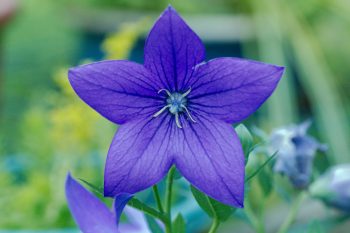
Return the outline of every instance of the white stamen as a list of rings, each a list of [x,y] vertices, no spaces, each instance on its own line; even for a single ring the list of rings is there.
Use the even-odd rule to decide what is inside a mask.
[[[171,97],[171,92],[170,94],[169,90],[165,89],[161,89],[158,91],[158,95],[159,94],[164,91],[166,92],[169,97]]]
[[[177,112],[175,115],[175,119],[176,125],[180,128],[182,128],[179,118],[179,114]]]
[[[163,107],[163,108],[153,115],[153,117],[157,117],[158,116],[162,113],[168,108],[172,105],[169,104]]]
[[[188,116],[191,120],[192,122],[196,123],[196,122],[193,118],[188,109],[185,105],[181,105],[182,108],[184,108]]]
[[[191,87],[190,86],[189,90],[187,90],[184,94],[183,92],[182,97],[186,97],[191,91]]]

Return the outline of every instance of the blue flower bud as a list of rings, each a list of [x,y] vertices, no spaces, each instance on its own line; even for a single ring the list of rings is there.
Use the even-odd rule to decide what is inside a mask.
[[[328,170],[325,174],[320,177],[311,185],[310,190],[311,195],[324,201],[328,205],[336,208],[340,210],[345,212],[350,213],[350,164],[344,164],[335,166]]]
[[[315,139],[307,134],[307,131],[311,124],[311,120],[308,120],[299,125],[292,125],[280,128],[273,131],[270,137],[269,145],[269,149],[272,153],[277,151],[277,156],[274,171],[287,176],[294,187],[303,189],[309,185],[312,172],[313,161],[317,150],[323,151],[327,149],[326,145],[321,144]]]

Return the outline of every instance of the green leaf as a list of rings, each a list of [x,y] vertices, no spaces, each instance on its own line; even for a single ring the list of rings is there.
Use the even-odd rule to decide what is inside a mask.
[[[237,133],[239,138],[242,145],[243,150],[246,158],[246,163],[248,160],[248,158],[251,151],[251,149],[253,145],[253,138],[251,134],[247,128],[243,124],[239,124],[235,129]]]
[[[87,185],[95,192],[99,194],[104,195],[104,191],[102,187],[98,187],[95,185],[83,179],[79,179],[81,178],[78,179]]]
[[[136,198],[134,196],[133,198],[129,200],[128,205],[133,207],[147,214],[162,220],[164,220],[164,215],[159,212],[155,209],[145,204]]]
[[[191,191],[194,197],[201,208],[212,218],[216,217],[222,222],[227,220],[236,209],[230,206],[226,205],[211,198],[201,192],[193,186],[191,186]]]
[[[308,228],[307,231],[309,233],[326,233],[326,230],[319,221],[316,220],[310,223]]]
[[[193,186],[191,184],[191,191],[195,199],[199,205],[209,216],[213,218],[214,217],[214,213],[213,213],[211,205],[207,196],[201,192]]]
[[[155,219],[147,215],[145,215],[147,223],[148,223],[149,229],[152,233],[163,233],[163,231],[159,224],[157,223]]]
[[[182,174],[178,171],[178,169],[175,170],[174,179],[177,180],[182,178]]]
[[[245,180],[246,183],[255,176],[267,165],[276,157],[277,153],[276,151],[273,155],[272,155],[260,166],[251,174],[248,176],[247,177]]]
[[[266,166],[262,169],[261,170],[259,174],[258,173],[258,178],[260,186],[265,196],[267,196],[271,193],[273,186],[272,179],[272,175],[270,170],[268,170]]]
[[[173,231],[176,233],[184,233],[186,232],[185,221],[182,215],[180,214],[179,213],[173,223]]]

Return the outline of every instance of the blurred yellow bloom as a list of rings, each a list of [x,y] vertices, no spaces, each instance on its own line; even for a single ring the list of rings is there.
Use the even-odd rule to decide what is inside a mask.
[[[106,120],[81,101],[75,94],[69,83],[67,76],[68,68],[62,68],[52,76],[59,90],[42,93],[43,103],[34,105],[25,113],[21,122],[21,139],[19,144],[20,150],[25,152],[24,156],[34,163],[29,167],[24,167],[25,176],[24,183],[12,184],[13,174],[7,171],[0,171],[0,187],[8,187],[0,190],[0,206],[5,206],[0,211],[6,215],[6,218],[0,218],[0,225],[4,227],[39,228],[49,228],[53,226],[67,226],[67,222],[72,220],[61,216],[68,214],[63,190],[56,187],[62,187],[67,171],[71,170],[80,177],[95,183],[101,182],[104,161],[110,141],[115,131],[115,126]],[[107,59],[126,59],[141,31],[142,23],[124,25],[120,31],[108,37],[103,45]],[[33,213],[29,217],[28,213]],[[36,220],[40,218],[40,223]]]
[[[146,19],[135,23],[124,24],[119,31],[115,33],[108,36],[102,45],[102,48],[106,55],[106,59],[110,60],[117,59],[125,59],[129,56],[132,49],[137,40],[145,27]]]

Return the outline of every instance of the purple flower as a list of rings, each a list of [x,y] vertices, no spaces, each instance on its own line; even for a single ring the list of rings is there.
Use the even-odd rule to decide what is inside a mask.
[[[322,200],[327,204],[345,212],[350,213],[350,164],[342,164],[333,167],[320,177],[312,184],[310,188],[310,192],[313,196]]]
[[[257,110],[267,98],[271,95],[282,75],[284,68],[253,61],[235,58],[219,58],[205,62],[205,49],[200,39],[188,26],[172,7],[168,7],[155,24],[147,39],[144,50],[144,65],[128,61],[103,61],[70,69],[69,76],[71,84],[78,95],[89,105],[102,115],[113,122],[121,125],[113,140],[109,150],[105,170],[105,195],[112,197],[120,193],[134,193],[152,186],[163,178],[171,166],[175,165],[185,178],[202,191],[213,198],[227,204],[242,207],[244,194],[244,157],[240,142],[231,124],[241,121]]]
[[[132,196],[123,194],[116,197],[114,203],[114,212],[107,208],[107,206],[75,180],[68,174],[66,182],[66,195],[69,208],[76,222],[83,233],[150,233],[145,217],[141,212],[135,209],[125,206],[128,201]],[[127,215],[129,222],[128,224],[119,224],[119,220],[124,207],[125,207],[125,214]]]
[[[292,125],[285,127],[279,128],[273,131],[270,138],[270,153],[278,152],[276,162],[274,168],[275,171],[287,176],[293,185],[297,188],[306,188],[309,184],[312,173],[313,160],[317,150],[325,151],[327,147],[325,145],[321,144],[315,139],[307,134],[307,131],[311,124],[311,120],[308,120],[299,125]]]

